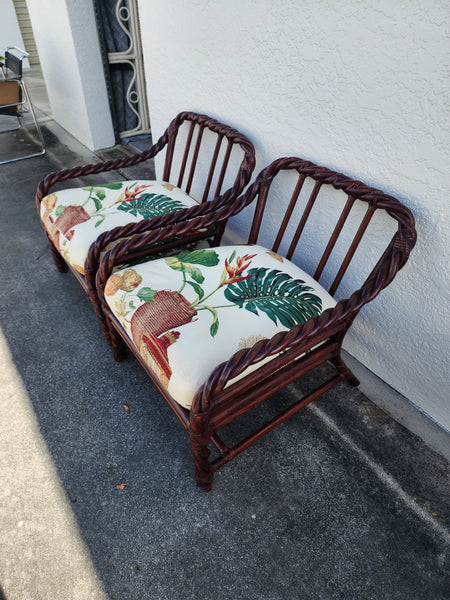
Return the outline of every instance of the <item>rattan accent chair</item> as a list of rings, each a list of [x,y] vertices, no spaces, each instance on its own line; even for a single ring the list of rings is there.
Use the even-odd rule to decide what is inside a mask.
[[[233,128],[205,115],[184,111],[174,118],[164,133],[152,147],[130,157],[76,167],[49,174],[39,184],[36,196],[37,208],[58,270],[63,273],[70,269],[89,296],[108,342],[109,336],[95,287],[95,278],[101,254],[121,239],[206,214],[228,204],[237,198],[249,181],[255,166],[255,153],[253,145],[247,137]],[[55,191],[54,185],[69,180],[78,180],[85,177],[133,166],[159,156],[165,160],[162,181],[146,180],[97,183]],[[226,222],[213,220],[207,229],[190,232],[184,243],[191,245],[205,239],[217,244],[221,238]],[[159,244],[159,252],[169,252],[174,240],[165,240]]]
[[[23,75],[23,61],[30,55],[16,46],[8,46],[5,51],[5,55],[4,60],[0,63],[0,67],[2,74],[0,81],[0,115],[17,118],[17,124],[12,127],[1,128],[0,133],[4,133],[20,129],[22,126],[21,118],[27,113],[31,115],[37,134],[40,146],[40,150],[38,151],[0,161],[0,165],[39,156],[45,154],[45,144],[41,129],[37,120],[33,106]]]
[[[97,288],[110,330],[116,360],[121,360],[128,346],[175,413],[190,437],[198,486],[207,491],[211,489],[214,472],[275,427],[342,381],[356,387],[360,383],[341,358],[342,341],[362,307],[376,297],[393,279],[406,262],[417,238],[411,211],[394,198],[346,176],[298,158],[281,158],[268,165],[240,198],[216,211],[119,242],[103,256],[97,275]],[[217,433],[236,418],[328,360],[335,368],[335,374],[234,446],[228,447]],[[224,222],[253,202],[255,209],[247,244],[220,246],[153,259],[156,244]],[[114,270],[135,255],[141,259],[134,265]],[[216,458],[210,459],[211,444],[216,450]],[[280,201],[289,189],[288,201]]]

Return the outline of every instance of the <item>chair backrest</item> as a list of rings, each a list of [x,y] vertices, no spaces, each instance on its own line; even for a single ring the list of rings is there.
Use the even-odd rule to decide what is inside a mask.
[[[5,51],[5,58],[4,65],[7,71],[9,71],[19,78],[22,78],[23,70],[23,61],[28,55],[28,53],[15,46],[8,46]]]
[[[0,114],[15,115],[19,114],[20,112],[19,108],[21,104],[21,89],[18,81],[14,80],[0,80]]]
[[[299,158],[282,158],[275,161],[260,173],[253,185],[245,193],[247,204],[257,197],[254,215],[248,242],[257,244],[258,240],[273,251],[295,261],[334,296],[342,282],[351,261],[358,262],[358,281],[351,280],[350,294],[382,271],[383,275],[376,284],[376,293],[372,297],[388,284],[406,261],[416,239],[414,219],[409,209],[394,198],[351,178]],[[277,193],[275,181],[280,179],[287,175]],[[271,220],[266,217],[275,206],[275,212]],[[290,186],[288,199],[286,203],[286,190]],[[269,192],[273,201],[268,203]]]
[[[255,165],[255,151],[253,145],[246,136],[236,130],[205,115],[189,112],[182,112],[173,120],[162,137],[167,139],[163,173],[163,180],[171,183],[191,194],[199,201],[204,202],[215,199],[225,192],[229,197],[240,193],[249,181]],[[193,191],[195,184],[198,188]],[[236,172],[240,173],[236,179]],[[225,195],[223,201],[228,200]],[[236,163],[240,164],[237,170]]]

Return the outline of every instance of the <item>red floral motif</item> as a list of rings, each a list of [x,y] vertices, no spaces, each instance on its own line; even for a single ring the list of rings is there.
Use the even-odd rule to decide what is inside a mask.
[[[251,263],[251,259],[257,255],[245,255],[242,257],[236,257],[236,266],[232,266],[228,263],[228,259],[225,259],[225,269],[229,276],[221,285],[226,285],[247,279],[253,276],[238,277],[242,272],[246,270]]]
[[[151,187],[151,185],[138,185],[131,190],[128,186],[124,191],[124,195],[125,195],[124,199],[120,200],[120,202],[128,202],[132,201],[137,200],[142,191],[149,187]]]

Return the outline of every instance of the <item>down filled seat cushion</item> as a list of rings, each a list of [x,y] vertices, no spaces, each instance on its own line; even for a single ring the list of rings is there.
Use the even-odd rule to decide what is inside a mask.
[[[141,355],[174,399],[182,406],[189,409],[196,391],[207,379],[215,367],[232,356],[238,349],[250,347],[259,340],[271,337],[280,331],[285,331],[334,306],[336,302],[315,280],[291,262],[262,247],[253,245],[241,245],[191,251],[165,258],[161,258],[117,271],[108,279],[105,289],[105,297],[112,311]]]
[[[198,204],[195,200],[180,189],[167,182],[146,180],[126,181],[87,187],[62,190],[44,197],[41,204],[41,220],[51,239],[66,261],[80,273],[84,275],[84,265],[90,246],[101,234],[114,228],[165,214]]]

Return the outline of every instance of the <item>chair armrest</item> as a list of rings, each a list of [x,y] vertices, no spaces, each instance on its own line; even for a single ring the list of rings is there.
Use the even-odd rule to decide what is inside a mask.
[[[123,260],[126,253],[144,248],[150,247],[159,242],[181,236],[192,236],[201,229],[219,225],[238,212],[246,205],[247,201],[241,198],[223,207],[223,197],[221,196],[210,202],[182,209],[178,211],[157,216],[151,219],[144,219],[136,223],[130,223],[126,225],[117,227],[100,235],[90,247],[84,267],[86,281],[91,289],[95,288],[95,278],[99,265],[101,255],[110,244],[116,241],[134,237],[134,243],[122,244],[117,248],[117,254],[122,258],[113,259],[118,261]],[[170,228],[177,223],[181,223],[181,226],[175,229]],[[155,253],[149,250],[149,256]],[[155,235],[155,230],[159,230]]]
[[[117,227],[100,235],[90,248],[85,264],[85,276],[89,289],[95,289],[104,286],[114,267],[127,261],[127,255],[145,250],[145,254],[141,254],[140,258],[150,257],[160,252],[156,244],[182,236],[184,240],[179,243],[180,247],[186,244],[186,237],[189,241],[194,241],[199,231],[223,224],[230,218],[245,208],[252,201],[252,196],[245,194],[230,203],[223,205],[223,196],[210,202],[201,204],[139,222]],[[120,241],[99,260],[106,247],[116,240]],[[204,234],[197,239],[205,239]]]
[[[130,167],[150,159],[157,155],[168,143],[168,135],[167,130],[156,143],[149,149],[129,157],[80,166],[51,173],[41,180],[38,186],[36,196],[36,203],[39,212],[41,202],[44,197],[48,195],[50,188],[57,182],[89,175]]]
[[[145,222],[143,221],[116,229],[101,235],[91,247],[93,256],[98,260],[99,254],[97,246],[102,249],[115,239],[118,231],[123,239],[127,233],[133,237],[119,241],[102,258],[99,266],[90,276],[95,276],[95,284],[101,300],[105,308],[108,308],[104,298],[104,287],[115,266],[122,264],[127,261],[127,255],[143,250],[145,251],[145,258],[161,252],[156,245],[160,242],[183,236],[183,241],[179,242],[180,247],[186,244],[186,238],[193,239],[198,231],[223,223],[246,207],[249,201],[246,193],[228,204],[222,205],[220,198],[209,203],[181,210],[176,213],[163,216],[177,221],[169,225],[161,226],[160,216]],[[139,232],[129,233],[134,225]],[[92,263],[89,268],[94,271]],[[215,206],[221,206],[216,211]],[[144,259],[144,254],[139,256]],[[177,219],[176,214],[181,215]]]
[[[204,229],[226,220],[244,208],[242,196],[235,201],[214,211],[214,207],[221,204],[219,199],[208,204],[185,209],[164,216],[177,221],[165,226],[161,226],[160,217],[117,228],[101,235],[93,245],[99,244],[103,248],[117,237],[117,230],[123,238],[127,233],[133,236],[129,239],[123,239],[104,255],[100,263],[100,267],[98,271],[101,281],[105,282],[115,266],[124,262],[127,255],[145,248],[148,257],[159,252],[156,246],[159,242],[180,236],[190,236],[200,229]],[[129,229],[137,225],[137,231],[133,235]],[[182,216],[178,218],[173,216],[178,214]]]
[[[408,209],[390,196],[386,196],[386,211],[395,212],[399,225],[398,229],[380,260],[361,288],[355,291],[349,298],[340,300],[335,307],[325,310],[322,314],[310,319],[305,323],[298,325],[287,331],[278,333],[269,340],[260,340],[250,348],[239,350],[227,361],[219,365],[211,374],[207,381],[197,392],[192,405],[192,412],[206,412],[212,407],[228,401],[227,395],[220,394],[228,384],[250,367],[272,356],[275,358],[260,367],[261,380],[284,367],[325,340],[337,334],[346,332],[363,306],[375,298],[394,278],[407,261],[410,253],[416,242],[416,233],[413,214]]]
[[[347,320],[342,317],[345,302],[341,301],[333,308],[329,308],[319,315],[310,319],[305,324],[300,324],[287,331],[277,333],[271,338],[258,341],[252,347],[239,350],[227,361],[217,366],[203,386],[199,388],[193,400],[191,412],[206,412],[213,408],[217,408],[222,404],[227,404],[231,398],[235,396],[236,391],[231,382],[249,368],[262,363],[259,368],[237,382],[236,386],[248,390],[246,383],[246,377],[257,378],[262,382],[271,375],[290,365],[303,355],[326,340],[348,328]],[[297,379],[299,374],[295,374],[292,380]],[[261,362],[271,357],[270,362]],[[230,388],[225,390],[230,383]]]

